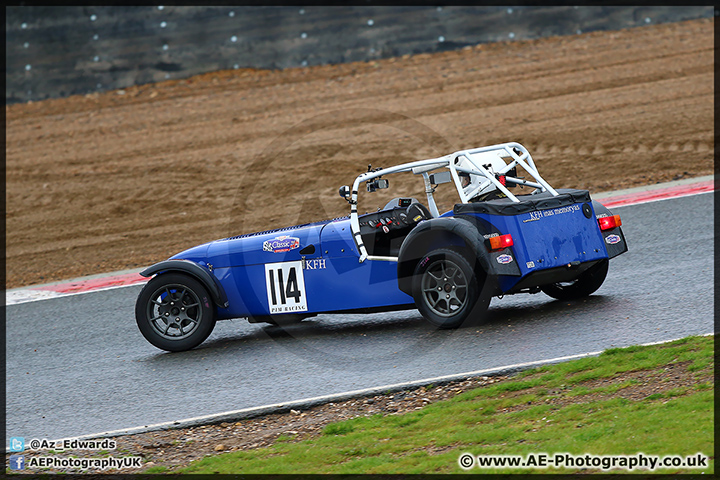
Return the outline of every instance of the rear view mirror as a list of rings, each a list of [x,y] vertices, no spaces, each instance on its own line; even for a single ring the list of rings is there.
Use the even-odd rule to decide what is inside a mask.
[[[389,186],[389,181],[386,179],[384,179],[379,178],[372,181],[368,181],[367,184],[367,191],[369,192],[373,192],[377,189],[387,189]]]
[[[351,192],[349,186],[343,186],[339,188],[339,194],[342,198],[347,199],[349,198]]]
[[[429,180],[431,184],[436,185],[442,184],[444,183],[448,183],[452,181],[451,175],[449,171],[443,171],[445,172],[440,172],[429,175]]]

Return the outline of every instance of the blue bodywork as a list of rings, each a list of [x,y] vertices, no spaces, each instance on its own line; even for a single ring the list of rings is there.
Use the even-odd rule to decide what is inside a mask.
[[[503,234],[510,234],[514,241],[512,252],[513,261],[517,263],[521,276],[513,276],[499,275],[498,282],[503,294],[509,291],[525,276],[536,271],[562,267],[575,262],[584,263],[608,258],[608,253],[606,249],[604,239],[598,226],[594,211],[589,219],[582,213],[582,204],[578,203],[547,210],[534,211],[512,216],[481,214],[472,215],[486,222]]]
[[[413,298],[397,289],[397,263],[382,261],[367,261],[360,264],[358,250],[353,242],[348,217],[322,223],[303,225],[285,229],[222,239],[181,252],[171,258],[191,260],[205,267],[212,266],[212,272],[224,289],[229,303],[228,308],[217,308],[218,319],[261,316],[292,313],[310,314],[324,312],[389,307],[413,304]],[[271,312],[272,297],[268,271],[274,269],[275,303],[281,310]],[[283,276],[282,291],[288,292],[288,274],[294,275],[295,285],[291,285],[290,292],[301,296],[282,295],[279,277]],[[289,239],[293,242],[285,252],[285,245],[272,250],[273,242],[280,244]],[[312,246],[313,253],[300,253],[305,249]],[[285,264],[284,276],[276,274]]]
[[[228,307],[217,306],[217,318],[258,317],[280,314],[310,315],[325,312],[371,309],[391,310],[414,305],[413,297],[398,288],[398,262],[369,259],[359,263],[360,254],[352,236],[349,217],[228,238],[191,248],[172,257],[192,261],[211,272],[227,296]],[[514,245],[499,252],[487,252],[488,263],[514,264],[512,273],[497,275],[498,294],[511,293],[522,280],[532,274],[578,264],[591,264],[609,257],[604,234],[599,228],[595,211],[590,216],[582,209],[592,205],[587,202],[566,203],[556,208],[535,209],[517,214],[467,213],[447,212],[440,217],[470,220],[477,228],[476,240],[480,242],[491,232],[513,235]]]

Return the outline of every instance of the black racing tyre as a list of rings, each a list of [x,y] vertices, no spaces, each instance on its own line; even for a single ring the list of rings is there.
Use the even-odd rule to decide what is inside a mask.
[[[177,352],[191,349],[202,343],[211,333],[216,323],[215,310],[212,299],[203,284],[194,278],[180,273],[164,273],[156,276],[147,283],[141,292],[136,303],[136,320],[141,333],[151,344],[166,351]]]
[[[413,277],[413,296],[416,306],[424,318],[434,325],[440,328],[456,328],[463,324],[472,313],[474,318],[483,315],[488,306],[490,296],[485,296],[479,302],[480,294],[480,288],[472,265],[464,256],[457,251],[448,249],[437,249],[423,257],[416,266]]]
[[[606,278],[608,271],[609,261],[605,259],[590,268],[578,276],[578,278],[570,282],[564,282],[546,285],[540,287],[543,292],[551,297],[560,300],[569,300],[581,298],[590,295],[600,288]]]

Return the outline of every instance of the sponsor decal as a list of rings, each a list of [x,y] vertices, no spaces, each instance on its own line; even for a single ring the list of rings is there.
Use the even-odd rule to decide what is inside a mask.
[[[539,220],[543,218],[562,214],[575,212],[581,210],[581,206],[577,204],[566,206],[548,210],[529,212],[528,218],[523,220],[523,223],[525,223]]]
[[[303,260],[303,266],[304,270],[309,270],[326,269],[326,258],[318,258],[316,259]]]
[[[616,244],[620,242],[621,240],[621,238],[617,235],[613,234],[608,236],[605,238],[606,243],[611,244]]]
[[[299,239],[295,237],[285,236],[279,236],[274,239],[265,241],[263,244],[263,251],[271,252],[276,253],[281,253],[289,251],[295,249],[299,248],[300,244]]]
[[[513,257],[509,255],[505,254],[504,254],[497,257],[497,262],[501,264],[508,264],[512,262],[513,261]]]
[[[527,268],[534,268],[535,266],[535,265],[533,261],[530,261],[526,263]]]
[[[483,235],[483,238],[487,240],[487,239],[492,238],[500,235],[498,234],[500,233],[490,233],[492,234],[487,234]]]

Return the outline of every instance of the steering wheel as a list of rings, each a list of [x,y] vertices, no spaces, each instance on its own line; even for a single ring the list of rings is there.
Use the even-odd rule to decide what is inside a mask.
[[[432,216],[428,209],[423,204],[419,203],[412,203],[406,210],[406,223],[411,224],[415,224],[423,220],[431,218]]]

